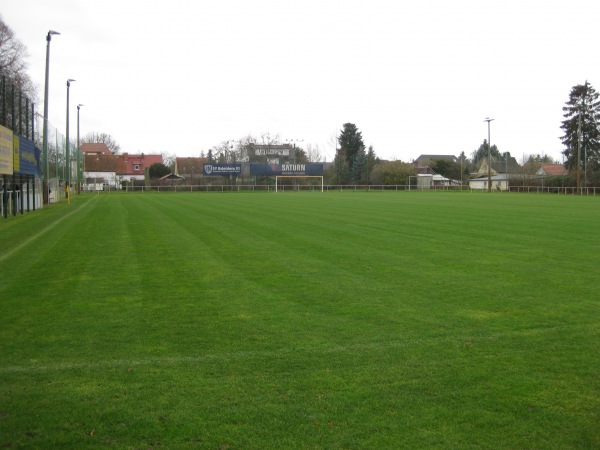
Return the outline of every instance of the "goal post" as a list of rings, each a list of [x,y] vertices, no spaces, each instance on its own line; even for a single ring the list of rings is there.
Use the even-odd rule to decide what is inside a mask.
[[[275,192],[278,192],[279,188],[279,179],[286,178],[309,178],[307,179],[313,178],[320,179],[320,184],[321,192],[325,191],[324,190],[323,176],[319,176],[297,175],[281,175],[275,177],[276,182],[275,185]]]

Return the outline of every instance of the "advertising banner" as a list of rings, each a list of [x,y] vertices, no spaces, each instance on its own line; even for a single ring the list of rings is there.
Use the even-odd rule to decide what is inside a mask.
[[[203,164],[203,175],[208,176],[233,175],[241,175],[242,169],[242,165],[238,163],[226,164],[213,164]]]
[[[13,175],[13,164],[14,160],[13,153],[13,132],[9,129],[5,127],[0,125],[0,174],[7,175]]]
[[[254,176],[319,176],[323,176],[323,169],[324,165],[320,163],[292,164],[257,164],[250,164],[250,174]]]
[[[38,177],[41,177],[40,158],[40,150],[36,148],[32,142],[22,136],[14,135],[14,172],[18,174],[31,175]]]
[[[260,156],[289,156],[290,150],[286,148],[287,149],[279,148],[269,148],[265,149],[259,148],[255,150],[255,155]]]

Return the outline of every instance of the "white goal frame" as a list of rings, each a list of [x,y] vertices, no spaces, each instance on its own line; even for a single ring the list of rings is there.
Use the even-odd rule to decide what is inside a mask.
[[[276,181],[275,186],[275,192],[278,192],[279,178],[320,178],[321,182],[321,192],[325,191],[324,190],[323,176],[317,176],[297,175],[282,175],[274,177]]]

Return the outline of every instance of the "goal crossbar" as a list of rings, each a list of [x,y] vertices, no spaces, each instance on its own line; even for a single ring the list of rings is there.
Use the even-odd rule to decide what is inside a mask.
[[[321,192],[325,191],[324,190],[323,176],[318,176],[298,175],[281,175],[275,177],[276,182],[275,185],[275,192],[278,192],[279,180],[281,178],[317,178],[321,180]]]

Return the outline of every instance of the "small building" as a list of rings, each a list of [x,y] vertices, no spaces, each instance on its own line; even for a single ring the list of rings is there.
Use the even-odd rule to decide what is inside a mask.
[[[505,174],[501,174],[499,175],[493,175],[491,178],[491,190],[504,191],[508,190],[509,184],[509,177]],[[469,185],[470,189],[475,190],[488,190],[488,176],[481,176],[483,177],[476,178],[469,180]]]
[[[428,166],[424,167],[415,167],[416,176],[417,180],[417,189],[430,189],[433,187],[460,185],[460,181],[454,180],[447,178],[442,175],[437,174],[431,167]]]
[[[93,153],[84,153],[84,175],[85,183],[83,187],[84,191],[95,191],[107,189],[114,189],[119,187],[119,181],[117,177],[117,160],[115,156],[109,152],[108,154],[104,153]]]

